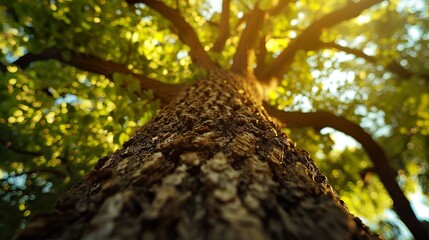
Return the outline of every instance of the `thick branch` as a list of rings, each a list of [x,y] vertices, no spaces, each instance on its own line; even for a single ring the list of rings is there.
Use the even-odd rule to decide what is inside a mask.
[[[161,14],[164,17],[169,20],[172,25],[177,33],[180,40],[186,44],[190,47],[190,56],[195,64],[200,67],[205,68],[210,68],[215,66],[215,64],[210,58],[200,42],[196,33],[192,27],[187,23],[178,10],[171,8],[163,3],[162,1],[154,0],[127,0],[128,3],[142,3]]]
[[[226,42],[230,35],[230,25],[229,21],[230,17],[230,0],[223,0],[222,5],[222,10],[219,28],[219,34],[216,40],[212,49],[213,52],[218,52],[218,53],[222,51],[224,47]]]
[[[259,75],[257,74],[262,70],[260,69],[264,69],[266,60],[266,58],[268,51],[266,45],[267,41],[269,38],[269,36],[267,34],[259,39],[258,47],[256,51],[256,63],[257,65],[255,69],[254,70],[255,75]]]
[[[259,8],[256,4],[252,12],[246,22],[246,27],[243,31],[241,35],[239,43],[237,47],[236,52],[233,58],[233,63],[231,69],[232,70],[239,73],[247,73],[249,66],[249,60],[251,52],[254,48],[260,34],[266,18],[267,13]]]
[[[38,54],[28,53],[11,64],[13,64],[23,69],[27,68],[32,62],[53,59],[86,71],[101,74],[111,79],[114,73],[120,73],[132,75],[140,81],[140,86],[142,90],[153,90],[155,97],[160,99],[163,104],[165,104],[173,100],[181,90],[187,86],[183,84],[171,84],[163,83],[140,74],[134,73],[123,65],[114,62],[101,59],[94,56],[82,54],[70,51],[70,59],[65,59],[62,54],[62,50],[55,48],[49,48]]]
[[[2,151],[6,150],[10,150],[16,153],[25,155],[29,155],[34,157],[43,156],[43,153],[41,152],[34,151],[30,151],[22,149],[19,148],[13,145],[12,142],[5,140],[0,139],[0,143],[4,145],[4,147],[2,150]]]
[[[364,59],[369,62],[373,63],[377,63],[377,61],[376,57],[365,54],[363,51],[356,49],[350,48],[343,46],[340,45],[333,42],[329,42],[327,43],[322,43],[319,45],[320,47],[336,49],[356,56]],[[393,61],[388,64],[388,65],[384,67],[389,71],[396,74],[402,78],[400,79],[407,79],[413,76],[418,76],[423,78],[427,81],[429,81],[429,74],[418,74],[414,73],[403,67],[397,62]]]
[[[362,0],[358,2],[349,1],[349,3],[344,7],[324,16],[312,24],[307,28],[276,58],[271,61],[258,77],[261,81],[270,81],[271,78],[280,78],[286,72],[293,61],[293,59],[298,50],[304,50],[314,48],[314,44],[318,42],[317,40],[322,32],[323,29],[331,27],[339,23],[353,18],[357,16],[366,9],[384,0]]]
[[[411,207],[410,203],[396,181],[396,172],[390,164],[390,162],[385,152],[379,144],[373,139],[371,135],[366,132],[358,125],[342,117],[337,116],[331,113],[323,111],[305,113],[301,112],[284,112],[266,104],[265,108],[270,115],[286,125],[289,128],[295,128],[312,127],[317,129],[321,129],[325,127],[330,127],[342,132],[352,137],[362,145],[369,157],[373,163],[375,171],[388,192],[393,201],[394,208],[398,215],[416,239],[429,239],[429,235],[416,216]]]

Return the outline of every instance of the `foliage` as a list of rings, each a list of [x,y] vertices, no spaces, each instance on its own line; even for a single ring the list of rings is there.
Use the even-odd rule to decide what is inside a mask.
[[[28,53],[40,53],[51,47],[62,49],[61,57],[68,61],[73,51],[122,64],[134,72],[168,83],[191,82],[198,78],[198,68],[191,63],[190,48],[182,43],[168,20],[142,4],[130,5],[124,1],[38,0],[0,1],[0,60],[6,69],[0,73],[0,176],[1,180],[0,231],[6,237],[23,227],[27,218],[52,207],[56,198],[93,167],[97,160],[119,148],[135,129],[150,120],[160,105],[151,91],[143,92],[132,76],[118,73],[110,78],[52,60],[32,62],[26,69],[19,69],[13,62]],[[429,27],[428,4],[424,1],[391,0],[383,2],[365,11],[358,17],[323,30],[319,40],[325,43],[336,43],[337,48],[321,44],[315,38],[311,49],[297,51],[292,64],[275,91],[270,93],[270,101],[281,109],[292,111],[326,110],[359,124],[381,144],[398,172],[398,182],[407,194],[421,192],[429,202],[429,151],[429,98],[427,73],[429,68]],[[392,202],[377,177],[371,170],[372,164],[359,144],[344,149],[336,147],[333,135],[320,133],[320,129],[284,129],[299,146],[309,151],[352,212],[365,218],[367,222],[381,230],[387,238],[393,238],[403,231],[384,215],[392,206]],[[345,0],[327,1],[291,1],[281,13],[270,18],[261,32],[267,37],[265,59],[269,61],[277,56],[313,22],[349,2]],[[164,1],[168,6],[179,9],[186,20],[196,31],[205,50],[209,50],[217,36],[221,10],[216,1]],[[231,2],[231,35],[221,53],[210,53],[210,57],[226,68],[230,65],[244,27],[241,18],[250,12],[255,1],[236,0]],[[340,46],[355,49],[374,58],[370,59],[342,50]],[[276,1],[261,1],[258,7],[266,9],[274,6]],[[413,74],[402,74],[396,70],[405,69]],[[394,62],[398,63],[395,69],[391,67]]]

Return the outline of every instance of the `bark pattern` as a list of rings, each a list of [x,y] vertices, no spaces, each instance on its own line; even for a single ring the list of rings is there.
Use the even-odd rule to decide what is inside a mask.
[[[58,201],[55,212],[40,217],[29,225],[17,239],[260,239],[378,239],[355,217],[350,214],[317,168],[307,152],[296,148],[279,128],[269,120],[258,100],[251,79],[219,70],[209,71],[207,78],[194,84],[176,101],[165,107],[154,119],[139,130],[120,150],[100,160],[95,169],[76,185]]]

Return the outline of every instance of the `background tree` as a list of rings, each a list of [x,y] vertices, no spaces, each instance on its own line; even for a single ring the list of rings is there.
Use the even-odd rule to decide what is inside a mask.
[[[428,63],[428,7],[425,1],[300,1],[224,1],[219,9],[212,9],[217,1],[141,1],[135,5],[120,1],[104,1],[92,2],[76,1],[1,1],[1,36],[0,127],[2,195],[2,233],[9,237],[33,214],[51,208],[57,196],[72,185],[94,166],[98,158],[111,153],[125,142],[136,127],[146,123],[160,106],[169,103],[185,86],[206,75],[203,69],[213,60],[224,68],[239,72],[251,68],[257,77],[267,88],[265,105],[268,112],[282,123],[285,131],[302,148],[307,149],[351,210],[388,238],[395,238],[405,229],[396,226],[399,222],[385,216],[393,207],[409,229],[419,225],[403,192],[427,203],[428,189],[427,157],[429,124]],[[331,136],[338,136],[325,127],[336,129],[354,138],[360,143],[348,149],[337,148]]]

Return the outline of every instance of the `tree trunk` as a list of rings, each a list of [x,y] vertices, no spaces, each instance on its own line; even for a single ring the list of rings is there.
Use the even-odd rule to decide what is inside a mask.
[[[208,77],[195,83],[176,101],[167,106],[149,123],[142,128],[119,150],[110,156],[100,159],[95,169],[59,199],[55,212],[39,217],[20,233],[17,239],[377,239],[359,219],[351,215],[317,168],[307,152],[296,148],[280,129],[269,120],[258,99],[252,78],[246,78],[219,70],[208,71]]]

